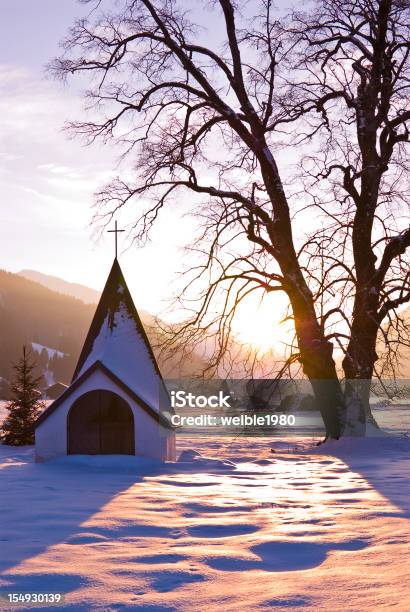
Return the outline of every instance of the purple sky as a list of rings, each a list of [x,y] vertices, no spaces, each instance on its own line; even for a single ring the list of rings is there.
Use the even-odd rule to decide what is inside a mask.
[[[80,5],[74,0],[35,0],[31,2],[24,0],[2,0],[0,30],[2,42],[2,63],[26,66],[38,74],[42,71],[43,66],[58,49],[58,41],[64,34],[69,24],[78,16],[85,12],[85,7]]]

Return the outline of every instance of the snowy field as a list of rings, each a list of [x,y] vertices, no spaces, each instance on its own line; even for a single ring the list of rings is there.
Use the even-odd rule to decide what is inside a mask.
[[[311,610],[342,611],[409,610],[410,506],[410,441],[406,438],[346,440],[327,449],[312,447],[312,440],[274,441],[275,454],[270,452],[272,441],[265,438],[252,439],[200,438],[179,440],[183,460],[166,466],[128,457],[71,457],[45,464],[33,464],[33,449],[14,449],[0,445],[0,483],[2,494],[0,505],[0,592],[64,592],[66,602],[57,609],[81,611],[98,610],[194,611]],[[3,604],[2,610],[16,610]]]

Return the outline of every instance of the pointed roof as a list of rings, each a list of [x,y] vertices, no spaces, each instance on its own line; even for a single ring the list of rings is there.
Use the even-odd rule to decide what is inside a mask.
[[[72,384],[96,362],[101,362],[154,410],[159,411],[159,396],[165,386],[157,363],[139,315],[133,301],[117,259],[115,259],[95,313],[72,379]]]

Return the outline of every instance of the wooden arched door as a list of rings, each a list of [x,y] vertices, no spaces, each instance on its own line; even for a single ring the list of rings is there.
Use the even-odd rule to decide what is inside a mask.
[[[125,400],[113,392],[104,390],[94,390],[86,393],[78,398],[71,407],[68,417],[68,454],[85,454],[89,455],[104,454],[118,454],[135,455],[134,420],[132,410]]]

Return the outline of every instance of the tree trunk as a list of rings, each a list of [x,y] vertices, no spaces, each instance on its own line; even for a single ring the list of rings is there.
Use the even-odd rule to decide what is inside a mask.
[[[365,309],[365,302],[360,312],[355,316],[351,331],[351,336],[346,355],[343,361],[343,367],[346,379],[345,388],[346,420],[346,435],[366,435],[370,429],[379,429],[370,409],[370,387],[375,363],[378,358],[376,351],[376,346],[378,327],[376,317],[377,313]]]
[[[279,265],[283,276],[283,285],[292,306],[300,356],[299,360],[305,374],[311,383],[315,397],[325,425],[326,438],[341,438],[344,426],[344,406],[343,395],[332,354],[333,346],[325,337],[316,315],[313,296],[302,270],[295,251],[289,207],[277,167],[264,138],[259,138],[259,161],[264,182],[272,204],[274,219],[267,228],[275,258]]]
[[[302,365],[303,371],[310,381],[318,407],[324,422],[327,438],[339,439],[343,433],[345,420],[345,409],[343,393],[333,357],[333,344],[326,340],[318,323],[314,309],[313,300],[299,300],[294,291],[290,291],[290,299],[293,309],[295,321],[295,326],[300,354],[299,360]]]
[[[370,407],[369,399],[371,382],[371,378],[368,379],[347,379],[345,383],[345,393],[344,393],[346,409],[346,422],[344,434],[352,436],[364,436],[368,434],[373,430],[380,430],[371,412]]]

